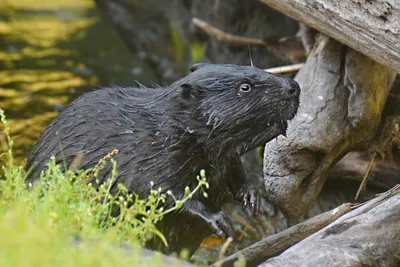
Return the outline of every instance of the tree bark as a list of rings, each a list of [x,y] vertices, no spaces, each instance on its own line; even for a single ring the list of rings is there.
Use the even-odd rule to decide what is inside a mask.
[[[307,212],[311,204],[319,193],[326,179],[328,170],[342,157],[348,152],[364,144],[374,138],[389,91],[396,75],[394,71],[347,47],[325,36],[321,36],[317,42],[305,65],[299,72],[295,78],[302,89],[298,114],[289,124],[286,138],[266,144],[264,156],[264,168],[265,186],[270,200],[281,208],[287,215],[298,216]]]
[[[400,2],[395,0],[379,0],[375,1],[365,0],[346,0],[342,1],[320,0],[260,0],[264,3],[295,19],[303,22],[308,25],[369,57],[382,64],[392,68],[400,72]]]
[[[252,245],[233,254],[213,264],[214,267],[227,267],[234,266],[235,261],[242,257],[245,259],[247,267],[256,266],[271,257],[280,253],[289,247],[326,226],[350,210],[351,206],[350,204],[344,204],[333,210],[322,213],[308,220],[295,225],[279,233],[266,237]]]
[[[259,266],[270,267],[285,267],[330,266],[334,267],[357,266],[378,266],[382,267],[399,266],[400,262],[400,190],[396,189],[371,200],[362,206],[346,214],[328,226],[293,246],[278,256],[267,261]]]

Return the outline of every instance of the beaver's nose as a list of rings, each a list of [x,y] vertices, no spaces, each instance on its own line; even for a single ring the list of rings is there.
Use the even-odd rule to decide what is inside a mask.
[[[298,98],[300,94],[300,87],[298,83],[295,80],[291,79],[287,79],[285,88],[283,89],[286,90],[286,94],[290,97]]]

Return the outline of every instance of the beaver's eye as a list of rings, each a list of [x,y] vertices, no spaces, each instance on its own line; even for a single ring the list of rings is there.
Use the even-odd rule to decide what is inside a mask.
[[[251,91],[252,88],[250,84],[244,83],[240,85],[240,90],[243,92],[247,92]]]

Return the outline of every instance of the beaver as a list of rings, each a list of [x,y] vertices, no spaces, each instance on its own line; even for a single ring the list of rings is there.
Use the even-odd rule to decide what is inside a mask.
[[[122,183],[129,191],[146,198],[153,183],[154,187],[169,190],[178,198],[183,198],[186,187],[194,188],[198,182],[196,177],[202,169],[206,170],[209,186],[207,199],[201,194],[195,195],[182,206],[177,212],[166,215],[157,227],[165,236],[169,247],[164,246],[158,238],[154,238],[147,243],[148,248],[166,253],[179,252],[184,248],[188,249],[190,256],[195,252],[204,238],[213,233],[222,238],[235,235],[230,221],[221,208],[224,203],[237,199],[256,213],[260,206],[260,199],[255,188],[251,186],[244,171],[240,155],[264,144],[286,132],[287,124],[296,114],[299,104],[300,87],[294,80],[266,72],[253,66],[243,66],[228,64],[214,64],[198,63],[193,65],[189,74],[165,88],[147,88],[141,85],[136,88],[115,86],[96,90],[86,93],[75,100],[53,120],[40,137],[28,158],[27,168],[31,170],[26,182],[32,182],[38,178],[50,156],[55,156],[56,162],[68,167],[77,155],[82,155],[78,168],[91,168],[102,158],[114,149],[119,151],[114,157],[117,163],[118,180],[111,189],[114,194],[117,189],[116,183]],[[112,168],[108,166],[100,172],[98,178],[100,183],[110,177]]]

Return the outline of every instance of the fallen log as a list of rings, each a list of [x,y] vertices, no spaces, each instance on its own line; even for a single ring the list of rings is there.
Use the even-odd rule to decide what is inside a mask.
[[[265,262],[258,266],[269,267],[294,267],[299,266],[303,267],[330,266],[373,266],[388,267],[400,265],[400,193],[399,185],[397,188],[381,195],[369,201],[360,207],[344,215],[328,226],[288,249],[280,255]]]
[[[400,73],[400,1],[382,0],[375,1],[363,0],[348,0],[342,1],[320,0],[259,0],[262,2],[280,11],[290,17],[303,22],[308,25],[369,57],[382,64],[394,69]]]
[[[326,226],[350,210],[351,206],[350,204],[344,204],[332,210],[325,212],[305,221],[276,234],[266,237],[252,245],[229,256],[213,264],[214,267],[227,267],[234,266],[234,263],[242,258],[246,261],[246,267],[256,266],[271,257],[282,252],[289,247],[295,244],[313,233],[314,233]]]
[[[300,107],[297,115],[289,124],[286,138],[266,144],[264,156],[264,177],[268,198],[282,210],[286,215],[297,216],[306,213],[310,206],[315,200],[325,182],[329,170],[338,160],[351,150],[361,147],[375,137],[385,103],[392,84],[396,76],[396,72],[345,46],[326,36],[320,36],[305,65],[299,72],[295,78],[301,86]]]

